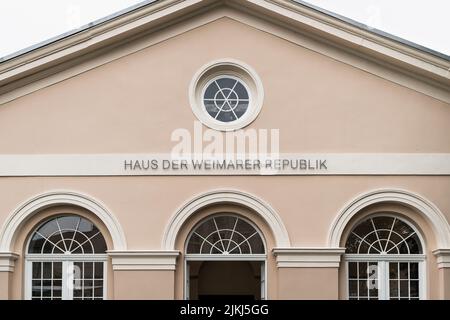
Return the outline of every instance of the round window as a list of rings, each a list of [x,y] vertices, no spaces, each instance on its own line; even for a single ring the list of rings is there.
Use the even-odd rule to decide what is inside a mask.
[[[255,72],[248,66],[240,62],[232,60],[221,60],[209,64],[200,69],[194,77],[189,90],[191,106],[194,113],[202,123],[211,128],[224,131],[240,129],[251,123],[257,116],[261,108],[264,94],[261,82]]]
[[[220,76],[213,79],[205,86],[203,97],[203,104],[207,113],[214,119],[223,122],[230,122],[238,120],[247,112],[250,101],[249,91],[244,83],[239,78],[230,76]]]

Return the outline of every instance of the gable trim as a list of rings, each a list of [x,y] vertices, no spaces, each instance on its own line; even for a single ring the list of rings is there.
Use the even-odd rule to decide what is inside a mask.
[[[364,46],[370,47],[365,33],[359,37],[349,33],[348,38],[359,45],[354,48],[335,40],[340,34],[332,35],[321,30],[334,40],[327,39],[316,33],[313,39],[310,34],[306,35],[308,23],[314,25],[311,18],[305,17],[305,13],[296,13],[292,9],[307,10],[309,9],[283,0],[234,0],[225,3],[232,5],[218,7],[223,2],[212,0],[167,0],[160,3],[153,4],[146,9],[153,9],[144,17],[134,17],[136,21],[117,22],[102,34],[97,30],[90,31],[87,39],[83,40],[86,35],[77,40],[71,39],[64,48],[55,47],[53,52],[47,52],[44,57],[19,57],[24,61],[11,61],[0,65],[0,104],[8,102],[27,94],[77,75],[109,62],[146,48],[213,21],[222,17],[228,17],[260,30],[271,33],[281,38],[411,89],[445,102],[450,103],[450,68],[450,62],[437,58],[423,52],[419,55],[428,55],[431,60],[425,62],[422,56],[415,58],[398,51],[394,48],[387,47],[386,54],[392,53],[397,55],[384,60],[360,52]],[[191,18],[195,13],[195,17],[182,26],[177,26],[176,23]],[[144,33],[136,34],[138,28],[150,28]],[[126,46],[123,46],[125,40],[119,41],[116,37],[127,38]],[[408,61],[399,61],[405,57],[410,57]],[[288,10],[281,6],[294,6]],[[372,50],[381,49],[375,46]],[[211,12],[211,7],[217,8]],[[281,13],[284,19],[279,19]],[[125,19],[122,16],[116,19]],[[154,25],[153,29],[147,26]]]

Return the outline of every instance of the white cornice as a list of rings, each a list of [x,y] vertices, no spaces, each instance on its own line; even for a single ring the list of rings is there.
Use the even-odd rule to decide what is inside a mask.
[[[15,262],[19,257],[19,255],[15,253],[9,252],[0,252],[0,272],[14,272]]]
[[[268,169],[263,166],[246,168],[240,167],[221,169],[210,167],[194,168],[192,160],[200,159],[192,155],[182,159],[174,157],[170,153],[112,154],[6,154],[0,155],[0,177],[61,176],[151,176],[155,175],[164,176],[172,175],[176,176],[193,175],[291,175],[441,175],[450,175],[450,153],[296,153],[281,153],[275,158],[267,158],[263,156],[257,159],[264,164],[267,159],[277,161],[292,161],[297,166],[291,167],[289,162],[285,168],[280,167]],[[206,155],[201,159],[210,164],[225,160],[225,156],[211,157]],[[179,164],[181,160],[186,161],[186,167],[182,169],[165,168],[163,164]],[[296,161],[308,161],[315,166],[308,169],[306,163],[303,171]],[[153,160],[158,162],[158,168],[147,167],[148,162]],[[320,168],[315,161],[325,161],[326,167]],[[234,162],[242,161],[248,158],[236,156]]]
[[[439,269],[444,268],[450,268],[450,249],[436,249],[438,250],[434,250],[433,253],[436,257],[437,261],[437,265]]]
[[[338,268],[341,260],[341,255],[345,252],[345,248],[320,248],[273,248],[273,254],[275,255],[278,268]]]
[[[5,102],[39,89],[30,85],[53,74],[61,73],[67,69],[89,58],[89,54],[134,39],[137,35],[158,30],[201,11],[219,5],[232,7],[239,11],[246,11],[250,14],[259,16],[266,20],[336,45],[384,65],[404,72],[407,77],[414,78],[425,86],[436,88],[423,90],[428,94],[444,101],[450,101],[450,61],[416,48],[379,35],[298,3],[282,0],[167,0],[152,3],[109,20],[24,54],[0,64],[0,95],[28,86],[32,87],[11,96],[3,97],[0,101]]]
[[[108,251],[108,254],[111,258],[113,270],[175,270],[177,257],[180,255],[180,251],[144,250],[130,250],[126,251]]]

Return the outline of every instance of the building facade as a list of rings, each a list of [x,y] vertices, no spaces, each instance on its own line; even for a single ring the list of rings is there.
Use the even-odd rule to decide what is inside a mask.
[[[168,0],[145,3],[1,61],[0,71],[0,299],[207,299],[232,296],[256,299],[450,299],[450,58],[389,36],[299,2],[280,0]]]

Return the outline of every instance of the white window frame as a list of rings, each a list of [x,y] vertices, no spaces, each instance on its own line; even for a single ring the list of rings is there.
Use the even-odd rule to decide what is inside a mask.
[[[228,131],[237,130],[245,127],[254,121],[259,114],[263,105],[264,93],[262,82],[256,71],[248,65],[235,59],[226,58],[224,59],[216,60],[206,64],[199,69],[191,81],[189,88],[189,97],[191,108],[195,116],[205,125],[213,129],[223,131]],[[213,79],[222,76],[227,76],[236,78],[240,80],[246,88],[249,96],[249,103],[247,111],[238,119],[234,121],[226,122],[218,121],[209,115],[204,106],[203,99],[205,90],[208,83]]]
[[[208,81],[203,87],[201,91],[202,102],[202,106],[205,113],[212,119],[208,120],[219,126],[223,126],[227,124],[232,125],[235,123],[240,121],[240,119],[245,119],[247,116],[247,112],[251,112],[252,102],[252,93],[249,87],[245,81],[239,77],[234,74],[219,74]],[[248,98],[247,104],[248,104],[246,111],[242,115],[241,117],[231,121],[227,122],[221,121],[213,118],[206,110],[205,100],[204,98],[207,88],[215,82],[219,80],[225,78],[232,79],[243,86],[247,92]],[[218,114],[223,111],[219,111],[218,113]]]
[[[378,296],[380,300],[385,300],[389,299],[389,262],[419,262],[419,300],[424,300],[428,298],[426,271],[426,254],[361,254],[353,253],[344,255],[345,267],[345,280],[346,296],[349,300],[349,277],[348,262],[378,262],[379,288]],[[401,217],[397,214],[389,212],[381,212],[369,215],[362,218],[352,226],[352,231],[360,223],[366,220],[378,217],[388,217],[397,219],[408,225],[415,233],[418,237],[421,245],[422,252],[426,252],[426,245],[425,240],[415,225]],[[384,293],[379,293],[381,288]]]
[[[418,263],[419,267],[419,300],[425,300],[427,296],[426,289],[426,255],[422,254],[415,254],[407,255],[403,254],[387,255],[365,254],[348,254],[344,256],[345,262],[346,286],[346,295],[347,299],[350,299],[349,285],[349,271],[348,262],[360,262],[364,263],[369,262],[377,262],[378,266],[378,279],[379,283],[378,292],[378,300],[389,300],[390,298],[389,294],[390,290],[389,283],[389,263],[393,262],[397,263],[406,262]]]
[[[72,269],[75,262],[103,262],[103,294],[102,299],[107,301],[107,283],[108,255],[105,253],[97,254],[85,253],[79,254],[77,253],[73,254],[57,253],[59,254],[47,253],[26,253],[24,261],[24,283],[23,287],[24,291],[24,300],[32,300],[32,262],[62,262],[62,300],[72,300],[73,296],[73,290],[68,289],[69,277],[74,276],[69,274]],[[40,227],[53,219],[66,216],[67,215],[58,215],[37,225],[27,242],[26,248],[27,252],[34,234]],[[80,216],[78,218],[85,219],[90,222],[89,220]],[[99,231],[101,236],[103,236],[99,229]]]
[[[70,270],[73,270],[73,263],[78,262],[103,262],[103,299],[107,300],[107,270],[108,254],[74,254],[70,255],[64,254],[25,254],[25,266],[24,293],[25,291],[24,300],[32,300],[32,262],[62,262],[62,300],[73,300],[73,291],[68,288],[70,273],[69,275]]]

